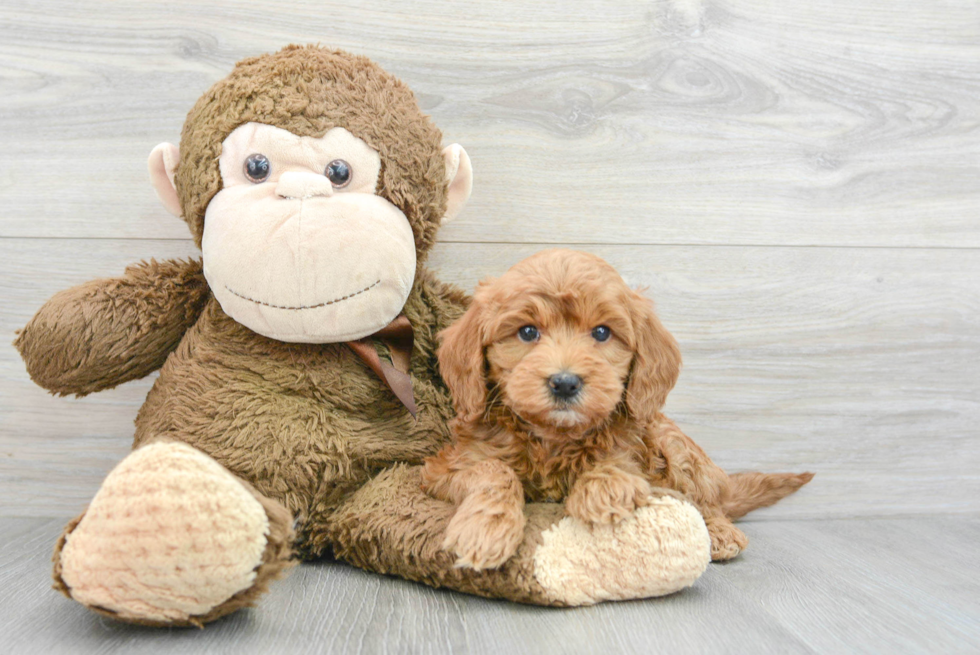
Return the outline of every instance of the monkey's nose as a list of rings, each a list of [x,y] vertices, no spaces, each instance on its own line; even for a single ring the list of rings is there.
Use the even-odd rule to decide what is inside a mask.
[[[580,392],[582,385],[582,380],[579,376],[566,371],[552,375],[548,380],[550,390],[553,396],[561,400],[569,400],[575,397]]]
[[[333,187],[331,183],[324,175],[307,172],[289,171],[281,174],[276,187],[276,194],[284,198],[305,199],[318,196],[330,197],[333,193]]]

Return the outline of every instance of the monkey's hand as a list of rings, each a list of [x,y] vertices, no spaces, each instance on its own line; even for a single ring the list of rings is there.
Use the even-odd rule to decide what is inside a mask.
[[[172,260],[158,262],[153,260],[128,267],[123,276],[92,281],[58,293],[47,302],[18,334],[14,344],[25,361],[29,375],[40,386],[59,395],[73,394],[81,396],[145,376],[162,366],[170,352],[174,350],[185,332],[198,318],[210,293],[199,260],[188,261]]]

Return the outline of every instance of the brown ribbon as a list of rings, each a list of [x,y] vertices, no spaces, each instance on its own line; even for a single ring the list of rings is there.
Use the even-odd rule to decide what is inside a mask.
[[[376,333],[356,341],[345,342],[351,349],[385,383],[408,410],[414,418],[417,414],[417,408],[414,398],[411,377],[409,373],[410,360],[414,341],[413,329],[407,317],[399,314],[393,321]],[[378,339],[388,347],[392,361],[391,365],[381,359],[372,339]]]

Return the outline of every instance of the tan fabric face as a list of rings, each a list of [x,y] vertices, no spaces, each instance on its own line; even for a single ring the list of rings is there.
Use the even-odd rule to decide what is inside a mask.
[[[323,343],[354,340],[376,332],[398,316],[410,292],[415,275],[416,252],[412,228],[399,208],[374,193],[380,171],[379,154],[343,128],[332,128],[322,138],[300,137],[273,126],[249,123],[237,128],[224,142],[219,162],[223,187],[207,207],[202,245],[205,277],[224,312],[256,333],[286,342]],[[245,176],[245,160],[255,152],[265,155],[271,164],[269,177],[258,184]],[[344,159],[352,170],[351,182],[342,188],[334,188],[322,172],[335,159]]]
[[[272,163],[271,175],[265,183],[277,184],[283,172],[308,172],[320,177],[329,183],[323,175],[326,166],[335,159],[341,159],[349,163],[353,171],[352,181],[337,193],[365,193],[374,194],[381,166],[380,155],[363,141],[341,127],[332,128],[319,138],[297,136],[284,129],[259,123],[249,122],[235,129],[223,142],[219,165],[223,189],[242,185],[253,186],[252,182],[245,177],[244,163],[247,157],[255,153],[264,154]]]

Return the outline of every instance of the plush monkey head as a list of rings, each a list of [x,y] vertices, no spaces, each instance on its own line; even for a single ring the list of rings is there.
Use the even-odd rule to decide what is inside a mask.
[[[290,46],[277,53],[244,60],[200,98],[186,119],[179,147],[163,143],[152,151],[148,167],[157,193],[169,211],[184,218],[203,253],[205,277],[225,313],[257,333],[282,341],[316,343],[349,341],[372,334],[392,321],[401,311],[440,224],[456,215],[469,196],[473,176],[468,156],[459,145],[441,147],[441,133],[419,109],[411,89],[366,58],[313,46]]]

